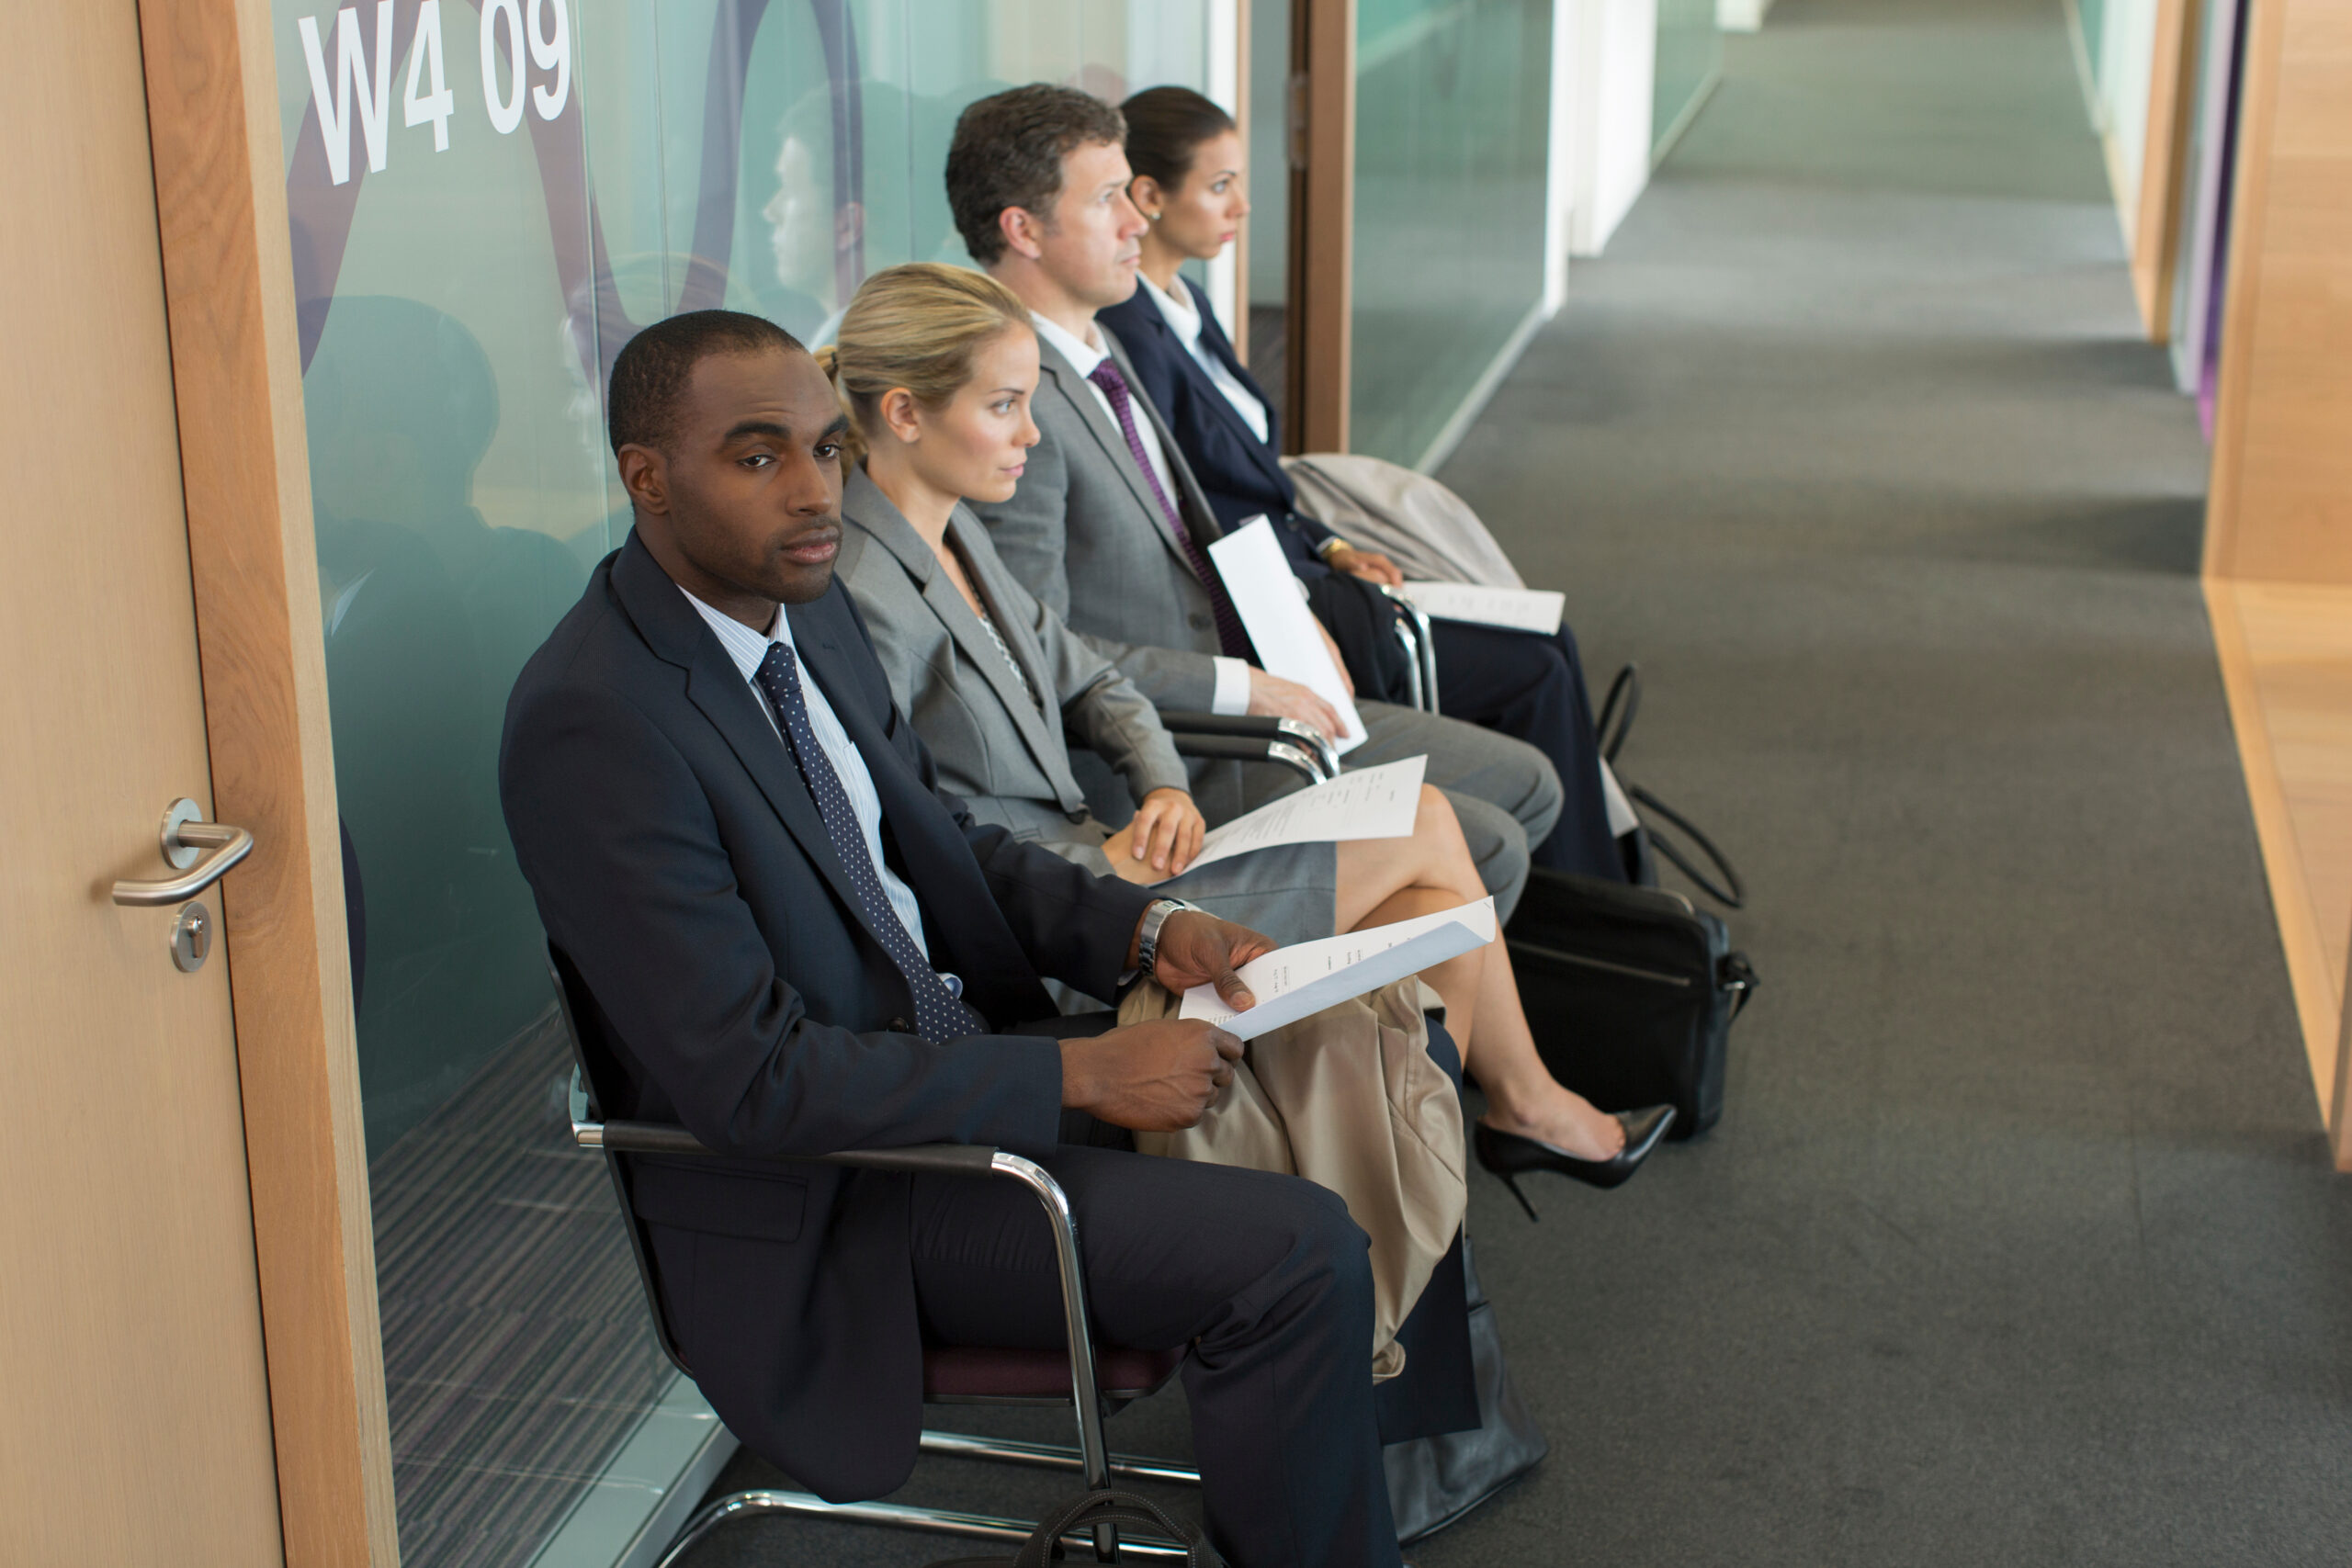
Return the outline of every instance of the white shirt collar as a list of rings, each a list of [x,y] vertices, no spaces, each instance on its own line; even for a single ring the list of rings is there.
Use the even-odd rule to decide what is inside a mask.
[[[1197,343],[1203,333],[1203,320],[1193,306],[1189,291],[1180,280],[1177,293],[1173,294],[1162,289],[1148,276],[1139,274],[1139,281],[1182,342],[1188,347]]]
[[[753,680],[770,644],[779,642],[797,652],[788,616],[782,605],[778,606],[774,625],[768,633],[761,633],[711,606],[680,585],[679,589],[718,637],[726,652],[747,682]]]
[[[1080,377],[1087,377],[1108,355],[1105,348],[1076,337],[1060,325],[1041,314],[1032,311],[1032,321],[1040,335],[1065,358]],[[1099,341],[1100,332],[1090,321],[1089,336]]]

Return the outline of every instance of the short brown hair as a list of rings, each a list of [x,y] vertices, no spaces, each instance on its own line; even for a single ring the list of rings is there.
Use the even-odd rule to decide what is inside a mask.
[[[1124,145],[1126,127],[1118,108],[1076,89],[1039,82],[979,99],[966,107],[957,121],[944,166],[947,195],[956,229],[974,261],[984,266],[994,264],[1007,249],[998,220],[1004,210],[1017,207],[1050,222],[1051,204],[1061,189],[1063,160],[1076,148],[1090,144]]]

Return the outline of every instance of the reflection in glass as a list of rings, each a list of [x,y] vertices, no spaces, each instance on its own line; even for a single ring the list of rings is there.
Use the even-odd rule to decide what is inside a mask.
[[[1656,45],[1654,70],[1652,140],[1654,149],[1661,150],[1694,112],[1720,70],[1723,45],[1716,21],[1716,0],[1657,0]]]
[[[328,80],[327,115],[352,135],[347,157],[332,158],[298,24],[310,18],[333,53],[339,7],[329,0],[272,0],[337,789],[345,830],[358,1042],[402,1561],[412,1568],[521,1568],[556,1531],[622,1499],[660,1495],[648,1478],[599,1480],[621,1444],[650,1429],[673,1375],[655,1345],[597,1158],[571,1147],[560,1094],[566,1069],[530,895],[514,869],[494,789],[501,722],[512,681],[629,525],[604,437],[602,388],[614,355],[641,324],[716,304],[760,311],[817,342],[866,272],[910,259],[965,260],[948,217],[940,168],[956,114],[975,96],[1034,77],[1079,82],[1117,99],[1134,71],[1200,70],[1206,0],[1098,5],[1059,0],[536,0],[514,7],[394,0],[381,168]],[[435,18],[451,107],[434,122],[406,123],[399,104],[425,17]],[[372,7],[362,6],[363,79],[378,80]],[[486,36],[498,102],[483,89]]]
[[[1359,32],[1351,448],[1410,467],[1419,462],[1501,349],[1541,300],[1548,127],[1551,5],[1540,0],[1382,0],[1375,33],[1369,6]]]

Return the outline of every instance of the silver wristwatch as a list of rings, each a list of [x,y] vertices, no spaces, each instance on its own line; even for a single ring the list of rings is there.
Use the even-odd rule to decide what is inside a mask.
[[[1168,919],[1177,912],[1200,909],[1200,906],[1177,898],[1161,898],[1153,901],[1147,908],[1140,924],[1137,947],[1136,973],[1148,976],[1154,972],[1160,932]]]

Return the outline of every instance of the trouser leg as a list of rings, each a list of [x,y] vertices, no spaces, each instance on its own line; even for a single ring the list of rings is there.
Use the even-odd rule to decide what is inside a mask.
[[[1193,1343],[1183,1372],[1212,1540],[1235,1568],[1368,1564],[1389,1568],[1399,1562],[1376,1438],[1370,1367],[1373,1307],[1367,1242],[1336,1195],[1298,1178],[1091,1148],[1062,1148],[1043,1163],[1068,1190],[1076,1216],[1094,1323],[1106,1340],[1148,1349]],[[1065,1344],[1054,1249],[1034,1198],[1010,1182],[921,1177],[914,1180],[910,1228],[918,1303],[928,1332],[943,1342],[1047,1348]]]
[[[1553,637],[1452,621],[1434,621],[1440,666],[1440,690],[1446,715],[1521,739],[1542,751],[1554,766],[1563,788],[1563,808],[1552,833],[1539,841],[1531,838],[1534,865],[1623,881],[1624,870],[1609,827],[1591,710],[1572,634],[1564,627]]]

